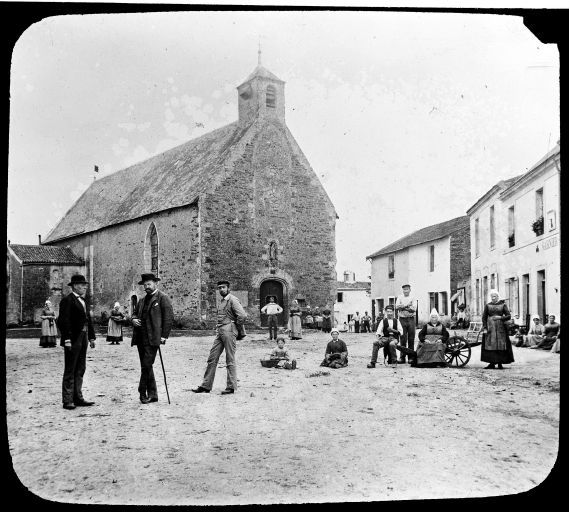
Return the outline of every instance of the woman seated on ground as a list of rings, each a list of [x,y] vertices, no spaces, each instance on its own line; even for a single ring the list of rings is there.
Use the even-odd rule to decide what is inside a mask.
[[[446,342],[449,338],[449,333],[445,326],[440,322],[440,318],[437,311],[434,307],[431,312],[429,322],[424,325],[418,335],[419,340],[416,351],[417,355],[415,360],[412,361],[412,366],[425,367],[447,366],[445,355]]]
[[[537,349],[551,350],[558,337],[560,327],[559,323],[555,322],[555,315],[549,315],[548,323],[543,326],[543,339],[536,345],[530,348]]]
[[[337,328],[333,328],[331,331],[332,340],[328,343],[326,348],[325,357],[320,366],[323,366],[333,368],[340,368],[348,365],[348,351],[345,342],[339,339],[339,332]]]
[[[539,344],[543,340],[544,328],[543,324],[541,324],[539,316],[536,315],[532,318],[533,322],[528,333],[524,338],[524,344],[523,346],[532,348]]]

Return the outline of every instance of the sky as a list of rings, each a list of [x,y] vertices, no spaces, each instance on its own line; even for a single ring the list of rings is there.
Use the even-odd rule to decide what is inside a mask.
[[[559,54],[556,46],[543,44],[524,27],[521,17],[489,14],[353,12],[197,12],[51,16],[27,28],[14,47],[11,67],[7,235],[11,243],[36,244],[40,233],[43,239],[97,176],[102,177],[237,120],[237,88],[257,65],[257,51],[260,40],[263,65],[285,82],[286,122],[336,208],[339,217],[336,227],[337,274],[340,279],[345,269],[354,271],[358,280],[368,279],[371,267],[365,256],[418,229],[460,216],[497,182],[525,172],[559,140]]]

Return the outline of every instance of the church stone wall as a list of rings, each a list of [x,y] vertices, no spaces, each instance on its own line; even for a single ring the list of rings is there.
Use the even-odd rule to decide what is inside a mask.
[[[256,123],[252,128],[255,132],[249,143],[242,148],[242,156],[235,161],[233,170],[215,192],[204,198],[202,210],[203,221],[202,254],[202,311],[205,320],[210,324],[215,320],[216,295],[215,283],[224,277],[232,283],[232,290],[248,292],[247,308],[249,322],[258,325],[260,321],[259,283],[266,279],[277,279],[285,284],[285,313],[296,294],[302,294],[310,306],[323,308],[328,305],[332,310],[335,294],[335,214],[313,172],[292,149],[286,128],[279,121],[265,120]],[[271,259],[269,248],[272,241],[276,243],[276,258]]]
[[[93,282],[93,289],[88,291],[92,295],[93,311],[95,318],[99,317],[102,311],[109,312],[115,301],[119,301],[130,315],[130,300],[132,295],[143,296],[145,291],[138,284],[141,273],[150,272],[150,268],[145,268],[145,251],[151,250],[146,239],[150,223],[154,222],[158,233],[159,249],[159,288],[167,294],[172,300],[175,317],[178,324],[190,327],[199,327],[200,318],[199,311],[199,220],[197,204],[162,212],[126,223],[109,227],[93,233],[57,244],[63,246],[69,245],[76,255],[86,258],[86,279]]]

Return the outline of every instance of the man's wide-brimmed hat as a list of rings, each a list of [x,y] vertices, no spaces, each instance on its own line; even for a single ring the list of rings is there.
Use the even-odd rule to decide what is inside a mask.
[[[395,308],[391,305],[387,305],[386,307],[385,305],[385,311],[393,311],[394,309]]]
[[[404,284],[403,283],[402,288],[411,288],[410,284]]]
[[[221,280],[217,282],[217,286],[225,285],[229,287],[230,285],[229,281],[225,280]]]
[[[152,273],[146,273],[141,275],[141,281],[137,284],[142,285],[143,285],[145,281],[152,280],[156,282],[161,280],[157,277]]]
[[[83,275],[76,274],[71,277],[71,282],[67,284],[69,285],[67,286],[71,286],[75,284],[88,284],[88,283]]]

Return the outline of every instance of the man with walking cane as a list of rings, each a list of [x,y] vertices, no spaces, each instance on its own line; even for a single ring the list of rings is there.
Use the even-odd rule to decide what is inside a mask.
[[[143,285],[146,296],[138,302],[135,312],[132,317],[133,331],[131,346],[137,345],[141,367],[141,375],[138,389],[141,403],[145,404],[158,401],[157,389],[153,369],[156,353],[160,351],[160,345],[165,343],[171,329],[173,318],[173,311],[171,302],[168,296],[161,291],[157,289],[157,282],[161,280],[150,273],[142,274],[139,285]],[[162,357],[160,352],[161,362]]]

